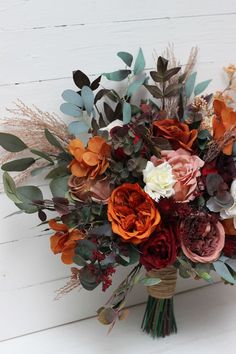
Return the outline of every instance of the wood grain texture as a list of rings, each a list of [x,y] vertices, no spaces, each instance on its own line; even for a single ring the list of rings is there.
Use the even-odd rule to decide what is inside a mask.
[[[150,0],[140,3],[135,0],[120,0],[116,2],[105,0],[49,0],[0,0],[0,116],[6,116],[5,107],[10,105],[18,97],[29,105],[34,104],[44,110],[60,113],[58,108],[62,102],[61,94],[64,89],[74,88],[71,78],[72,70],[80,68],[92,77],[106,71],[112,71],[121,67],[122,63],[115,53],[120,50],[127,50],[135,54],[140,46],[144,49],[148,68],[154,67],[152,52],[155,48],[160,54],[169,42],[175,44],[176,55],[185,64],[190,49],[194,44],[200,48],[199,61],[197,68],[199,81],[203,79],[214,78],[208,91],[224,87],[223,66],[235,61],[236,4],[234,0],[221,1],[201,0],[191,3],[187,0],[163,2]],[[60,263],[60,257],[53,257],[50,251],[48,235],[40,236],[41,230],[34,227],[38,222],[37,217],[25,215],[4,219],[3,217],[15,211],[15,207],[4,195],[0,194],[0,313],[0,340],[5,339],[65,323],[93,315],[97,305],[104,303],[103,295],[99,290],[91,294],[86,292],[74,293],[58,302],[53,301],[54,291],[64,284],[69,275],[69,268]],[[146,300],[145,290],[140,290],[131,295],[130,305]],[[184,281],[179,283],[179,290],[198,286],[203,283]],[[116,283],[123,278],[125,270],[119,270]],[[66,120],[66,116],[60,115]]]

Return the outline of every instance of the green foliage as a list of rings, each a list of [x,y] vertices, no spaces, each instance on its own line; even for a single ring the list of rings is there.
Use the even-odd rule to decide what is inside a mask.
[[[43,199],[43,195],[41,191],[38,187],[34,186],[23,186],[17,188],[17,193],[20,197],[21,203],[17,204],[18,208],[22,210],[26,213],[34,213],[38,211],[39,210],[37,205],[34,205],[34,202],[42,201]]]
[[[20,152],[26,149],[27,149],[27,145],[20,139],[14,135],[7,133],[0,132],[0,145],[6,150],[13,153],[18,152]]]
[[[236,284],[236,276],[235,278],[236,273],[234,269],[234,263],[230,263],[229,258],[225,257],[222,257],[217,260],[218,261],[213,262],[213,266],[217,274],[226,281],[231,284]]]
[[[207,80],[202,82],[201,82],[196,85],[194,89],[194,95],[196,96],[201,94],[208,86],[212,80]]]
[[[3,175],[3,181],[4,191],[7,196],[15,203],[21,203],[21,201],[20,197],[17,192],[15,183],[11,176],[6,172],[4,172]]]
[[[31,165],[35,163],[36,160],[34,158],[30,157],[28,158],[24,158],[11,161],[6,163],[1,166],[2,170],[10,172],[11,171],[23,171],[30,167]]]
[[[119,52],[117,53],[118,57],[120,57],[126,65],[130,67],[132,65],[133,57],[130,53],[126,52]]]
[[[193,72],[189,77],[185,84],[185,93],[187,98],[190,98],[194,90],[195,83],[196,79],[197,72]]]
[[[94,100],[94,96],[93,92],[90,87],[86,86],[83,86],[81,90],[81,96],[83,100],[84,104],[84,106],[89,116],[91,114],[93,110]]]
[[[97,250],[97,246],[92,242],[86,239],[84,240],[82,240],[78,241],[78,245],[75,250],[76,255],[78,255],[83,258],[86,262],[86,260],[94,261],[93,252]]]
[[[53,146],[62,151],[66,151],[65,150],[61,144],[55,136],[46,128],[44,132],[45,132],[45,136],[49,143]]]
[[[54,198],[55,197],[65,197],[66,194],[68,190],[68,180],[69,176],[65,176],[63,177],[59,177],[52,179],[52,180],[49,185],[50,187],[51,192]]]
[[[117,81],[121,81],[127,78],[128,76],[131,72],[130,70],[117,70],[119,71],[115,71],[110,73],[103,73],[103,77],[104,75],[108,80]]]
[[[84,266],[79,272],[79,277],[81,284],[86,290],[91,291],[95,289],[99,284],[100,283],[98,280],[96,275],[89,270],[87,266]]]
[[[140,279],[139,279],[138,283],[145,286],[150,286],[159,285],[157,284],[161,283],[161,279],[159,278],[143,277]]]
[[[48,153],[35,149],[30,149],[30,152],[48,161],[53,164],[54,162],[53,160]]]
[[[138,75],[144,70],[145,66],[145,61],[142,49],[140,48],[137,56],[135,62],[133,71],[134,75]]]
[[[130,123],[131,119],[131,107],[129,103],[128,102],[124,102],[123,105],[123,120],[124,124],[126,124]]]

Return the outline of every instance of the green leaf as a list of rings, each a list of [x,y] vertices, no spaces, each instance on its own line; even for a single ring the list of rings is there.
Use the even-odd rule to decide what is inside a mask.
[[[123,105],[123,120],[124,124],[126,124],[130,123],[131,119],[131,107],[129,103],[128,102],[124,102]]]
[[[38,187],[34,186],[23,186],[17,188],[17,192],[22,202],[20,204],[16,203],[17,207],[27,213],[34,213],[38,211],[38,207],[37,206],[32,204],[33,201],[43,200],[43,196],[41,191]]]
[[[7,133],[0,132],[0,145],[6,150],[10,152],[19,152],[24,150],[27,149],[27,145],[20,139],[14,135]]]
[[[161,279],[159,278],[152,278],[147,277],[139,279],[139,284],[141,284],[145,286],[149,286],[158,285],[161,281]]]
[[[164,75],[164,81],[167,81],[172,77],[178,73],[181,69],[181,67],[174,67],[176,68],[172,68],[166,71]]]
[[[136,59],[135,62],[133,71],[134,75],[138,75],[144,70],[145,66],[145,61],[142,49],[140,48]]]
[[[164,76],[165,72],[166,74],[168,64],[168,60],[167,60],[164,58],[160,56],[158,58],[157,65],[157,69],[158,73],[162,76]]]
[[[81,96],[83,100],[84,104],[86,110],[89,115],[92,113],[94,104],[94,96],[93,92],[90,87],[86,86],[83,86],[81,90]]]
[[[169,84],[171,85],[167,86],[164,92],[164,96],[168,98],[171,97],[178,95],[179,91],[181,87],[181,85],[179,84]]]
[[[91,291],[93,290],[99,285],[100,281],[98,281],[97,276],[93,273],[91,273],[87,267],[88,266],[84,266],[79,272],[79,278],[82,286],[87,290]]]
[[[78,107],[83,108],[83,101],[81,97],[76,91],[69,89],[67,90],[66,90],[62,93],[62,97],[65,101],[73,104]]]
[[[60,108],[61,112],[67,115],[74,117],[80,117],[82,114],[82,110],[77,106],[71,103],[67,103],[69,102],[65,103],[64,103],[60,105]]]
[[[236,273],[236,259],[227,259],[225,262],[233,271],[234,272]]]
[[[35,149],[30,149],[31,152],[36,155],[39,156],[44,159],[52,163],[53,164],[54,162],[52,158],[51,159],[50,155],[45,152]]]
[[[79,239],[78,244],[75,250],[75,253],[80,256],[85,260],[89,260],[92,261],[94,260],[93,253],[93,252],[97,250],[97,246],[92,242],[86,239],[82,240],[80,240]]]
[[[127,92],[127,96],[129,97],[133,95],[136,91],[138,91],[141,86],[142,86],[146,79],[146,77],[145,75],[142,79],[138,80],[135,81],[131,83],[128,87]]]
[[[50,164],[48,164],[44,166],[36,168],[35,169],[30,172],[32,173],[30,173],[32,177],[34,177],[40,174],[46,170],[50,167],[52,167],[52,166],[51,162]]]
[[[12,177],[6,172],[4,172],[3,175],[3,184],[5,193],[8,197],[10,199],[15,203],[20,203],[22,202],[20,198],[20,197],[17,192],[15,183]]]
[[[208,80],[198,83],[194,89],[194,95],[196,96],[202,93],[208,86],[212,80]]]
[[[199,131],[198,135],[198,139],[203,140],[210,138],[211,136],[208,130],[206,129],[202,129],[204,130]]]
[[[214,268],[218,275],[220,275],[223,279],[232,284],[236,284],[236,281],[231,274],[226,264],[221,261],[218,260],[213,263]]]
[[[79,255],[78,254],[74,256],[73,261],[73,262],[79,266],[85,266],[87,264],[85,260]]]
[[[44,132],[45,132],[45,136],[49,143],[58,149],[62,151],[66,151],[65,150],[63,147],[54,135],[46,128]]]
[[[90,81],[86,74],[79,70],[75,70],[77,71],[73,71],[73,78],[75,85],[81,89],[84,86],[90,86]]]
[[[59,177],[52,180],[49,185],[50,187],[51,192],[54,198],[55,197],[62,197],[64,198],[66,193],[68,190],[68,180],[69,176],[65,176],[63,177]]]
[[[121,81],[128,77],[128,75],[132,72],[129,70],[117,70],[119,71],[115,71],[110,73],[103,73],[103,77],[104,75],[108,80],[117,81]]]
[[[153,80],[153,81],[158,82],[163,82],[164,80],[164,76],[159,73],[156,71],[152,71],[151,70],[150,75]]]
[[[153,85],[145,85],[145,88],[150,92],[153,97],[159,99],[163,97],[163,95],[161,91],[157,86]]]
[[[187,98],[190,98],[193,92],[195,84],[197,72],[195,72],[191,74],[187,80],[185,84],[185,93]]]
[[[139,262],[140,254],[140,253],[137,249],[137,248],[132,245],[130,245],[129,250],[129,255],[130,261],[129,259],[129,264],[134,264],[138,262]]]
[[[28,168],[34,163],[35,163],[35,159],[31,157],[27,158],[24,158],[11,161],[6,163],[1,166],[2,170],[7,171],[17,171],[17,172],[26,170]]]
[[[130,53],[126,52],[121,52],[123,51],[117,53],[118,57],[120,57],[126,65],[130,67],[132,65],[133,57]]]
[[[59,177],[63,177],[67,175],[68,175],[68,169],[66,167],[60,166],[58,167],[57,167],[51,171],[46,175],[45,179],[53,179]]]

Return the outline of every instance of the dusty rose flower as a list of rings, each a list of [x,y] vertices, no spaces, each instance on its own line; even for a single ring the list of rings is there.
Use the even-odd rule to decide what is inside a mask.
[[[95,179],[87,178],[83,178],[77,177],[72,175],[69,179],[68,183],[70,194],[71,192],[72,197],[82,202],[91,201],[99,203],[107,204],[113,189],[111,182],[107,176]]]
[[[195,198],[194,194],[197,188],[197,178],[201,175],[200,168],[204,166],[204,161],[199,158],[197,155],[192,155],[187,151],[181,148],[175,151],[173,150],[163,150],[161,153],[162,157],[172,166],[172,172],[176,181],[174,188],[175,193],[174,197],[175,201],[180,202],[189,202]]]
[[[180,239],[182,251],[191,261],[196,262],[205,263],[212,262],[219,258],[225,242],[225,233],[223,225],[209,214],[202,213],[200,214],[187,215],[185,219],[180,222],[178,233]]]

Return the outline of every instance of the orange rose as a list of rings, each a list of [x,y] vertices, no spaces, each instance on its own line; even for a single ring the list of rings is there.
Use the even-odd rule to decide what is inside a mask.
[[[112,228],[113,232],[121,236],[124,241],[135,244],[139,244],[148,238],[160,222],[160,215],[154,204],[153,200],[144,192],[138,184],[123,183],[124,184],[116,188],[112,193],[108,203],[108,219],[112,224]]]
[[[179,122],[177,119],[164,119],[156,121],[153,123],[154,129],[154,134],[158,136],[161,136],[169,140],[171,144],[173,149],[176,150],[181,147],[191,152],[192,150],[191,148],[194,142],[197,137],[198,131],[195,129],[189,130],[189,126],[187,124]]]
[[[215,99],[213,104],[215,113],[216,116],[213,119],[213,138],[216,140],[221,139],[227,130],[230,130],[235,124],[236,126],[236,112],[234,112],[231,108],[226,106],[225,102],[223,100]],[[234,141],[232,138],[223,149],[224,154],[229,155],[231,155]]]
[[[78,240],[82,239],[84,235],[81,231],[77,229],[69,230],[68,226],[62,223],[58,223],[53,219],[49,221],[49,225],[52,230],[56,231],[56,233],[50,238],[51,248],[54,254],[62,253],[61,258],[62,262],[66,264],[70,264],[73,263],[73,260],[75,253],[74,251]]]
[[[93,179],[98,175],[102,175],[106,170],[109,165],[107,159],[110,155],[110,147],[103,138],[99,136],[95,136],[89,140],[87,148],[85,148],[82,142],[78,139],[71,140],[68,146],[69,151],[74,157],[74,158],[70,165],[71,170],[72,174],[78,177],[89,177]]]

